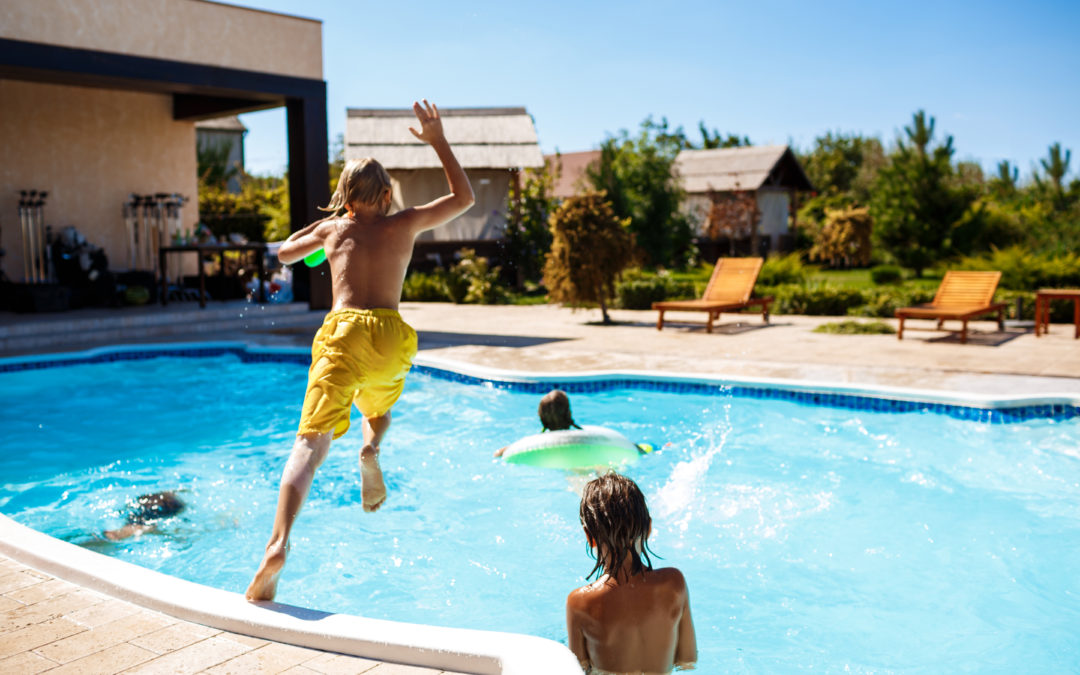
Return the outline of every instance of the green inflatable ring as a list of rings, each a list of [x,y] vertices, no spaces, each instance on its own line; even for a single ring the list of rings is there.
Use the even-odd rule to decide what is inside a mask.
[[[525,437],[508,446],[503,455],[504,462],[546,468],[569,469],[605,466],[614,467],[623,466],[636,462],[643,450],[616,431],[601,427],[587,425],[581,429],[546,432]]]

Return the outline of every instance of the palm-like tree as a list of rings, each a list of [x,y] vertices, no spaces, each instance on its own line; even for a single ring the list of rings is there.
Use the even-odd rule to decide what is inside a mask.
[[[1071,156],[1071,150],[1066,149],[1063,156],[1060,142],[1056,142],[1048,148],[1048,158],[1040,160],[1041,165],[1059,193],[1063,190],[1063,182],[1064,176],[1068,173]]]

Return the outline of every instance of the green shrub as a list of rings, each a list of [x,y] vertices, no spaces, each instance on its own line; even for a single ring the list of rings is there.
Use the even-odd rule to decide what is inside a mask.
[[[814,269],[803,264],[799,253],[792,253],[785,256],[772,255],[765,261],[760,272],[757,283],[764,286],[775,286],[783,284],[805,284],[808,280]]]
[[[933,289],[922,288],[914,286],[871,290],[866,292],[866,302],[859,306],[849,309],[848,314],[854,316],[877,317],[893,317],[897,308],[911,306],[932,301],[935,293]]]
[[[507,291],[498,284],[501,267],[490,268],[487,258],[476,255],[475,249],[464,248],[459,251],[461,258],[449,272],[447,286],[454,301],[475,304],[498,304],[507,300]],[[460,295],[461,300],[456,299],[463,287],[464,293]]]
[[[461,259],[449,270],[438,269],[430,274],[415,272],[405,278],[402,289],[402,299],[408,301],[490,304],[505,303],[509,298],[508,291],[499,284],[500,267],[491,268],[486,258],[477,256],[473,249],[461,249]]]
[[[863,322],[851,320],[847,320],[839,322],[833,322],[822,324],[815,328],[813,332],[836,334],[895,334],[896,330],[889,325],[881,321]]]
[[[456,304],[460,304],[464,303],[469,290],[470,282],[462,275],[455,272],[454,267],[449,270],[440,270],[439,273],[442,283],[444,292],[449,300]]]
[[[694,283],[689,281],[676,281],[664,272],[654,275],[647,275],[639,271],[632,271],[625,275],[623,280],[616,284],[616,298],[617,306],[624,309],[650,309],[653,302],[675,299],[684,299],[696,297]]]
[[[895,284],[903,280],[903,275],[902,268],[895,265],[879,265],[874,267],[870,270],[871,278],[874,283],[879,285],[888,284]]]
[[[1000,287],[1005,289],[1033,291],[1045,287],[1080,287],[1080,254],[1073,252],[1058,254],[1037,254],[1021,247],[1015,246],[1003,249],[994,250],[987,254],[962,259],[950,268],[955,269],[986,270],[997,270],[1002,272]]]
[[[758,292],[761,296],[774,295],[773,313],[827,316],[842,316],[847,314],[851,308],[860,306],[866,303],[866,296],[858,289],[825,285],[808,285],[787,284],[773,287],[759,287]]]
[[[1006,316],[1011,319],[1034,321],[1035,303],[1036,293],[1031,291],[998,290],[993,300],[1007,303]],[[1073,301],[1054,300],[1049,302],[1051,323],[1073,323]],[[1021,315],[1016,317],[1016,301],[1019,297],[1021,301]]]
[[[445,278],[446,274],[441,270],[433,274],[415,272],[407,276],[402,286],[402,299],[406,301],[435,302],[447,302],[452,300],[446,289]]]

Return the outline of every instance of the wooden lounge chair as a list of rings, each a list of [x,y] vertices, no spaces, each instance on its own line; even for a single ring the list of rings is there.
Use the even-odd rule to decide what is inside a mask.
[[[760,306],[763,320],[766,324],[769,320],[768,308],[774,297],[750,298],[764,260],[759,258],[722,258],[717,261],[702,299],[678,301],[668,301],[653,303],[652,308],[659,311],[657,330],[663,330],[665,312],[671,310],[708,312],[707,331],[711,334],[714,320],[723,312],[731,312],[752,306]]]
[[[966,343],[968,320],[996,312],[998,316],[999,331],[1004,329],[1004,313],[1007,303],[993,303],[992,300],[1001,276],[1001,271],[947,271],[931,303],[897,309],[895,315],[899,320],[898,339],[902,339],[905,319],[911,318],[930,319],[937,319],[937,327],[940,331],[945,320],[962,320],[961,343]]]

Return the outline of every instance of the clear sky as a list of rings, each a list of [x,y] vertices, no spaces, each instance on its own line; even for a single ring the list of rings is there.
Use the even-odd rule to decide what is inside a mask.
[[[543,152],[593,150],[609,134],[636,127],[649,115],[681,125],[696,139],[699,120],[711,128],[748,136],[754,144],[789,143],[806,150],[826,130],[877,136],[889,145],[920,107],[936,118],[938,135],[953,134],[957,159],[978,161],[989,171],[1007,158],[1027,177],[1054,141],[1075,151],[1069,177],[1080,176],[1080,0],[890,2],[877,0],[622,2],[585,0],[540,2],[337,0],[231,0],[236,4],[323,20],[324,77],[328,84],[328,121],[331,140],[344,132],[346,107],[405,107],[423,96],[443,107],[525,106],[534,119]],[[284,110],[244,115],[248,172],[281,174],[286,163]]]

